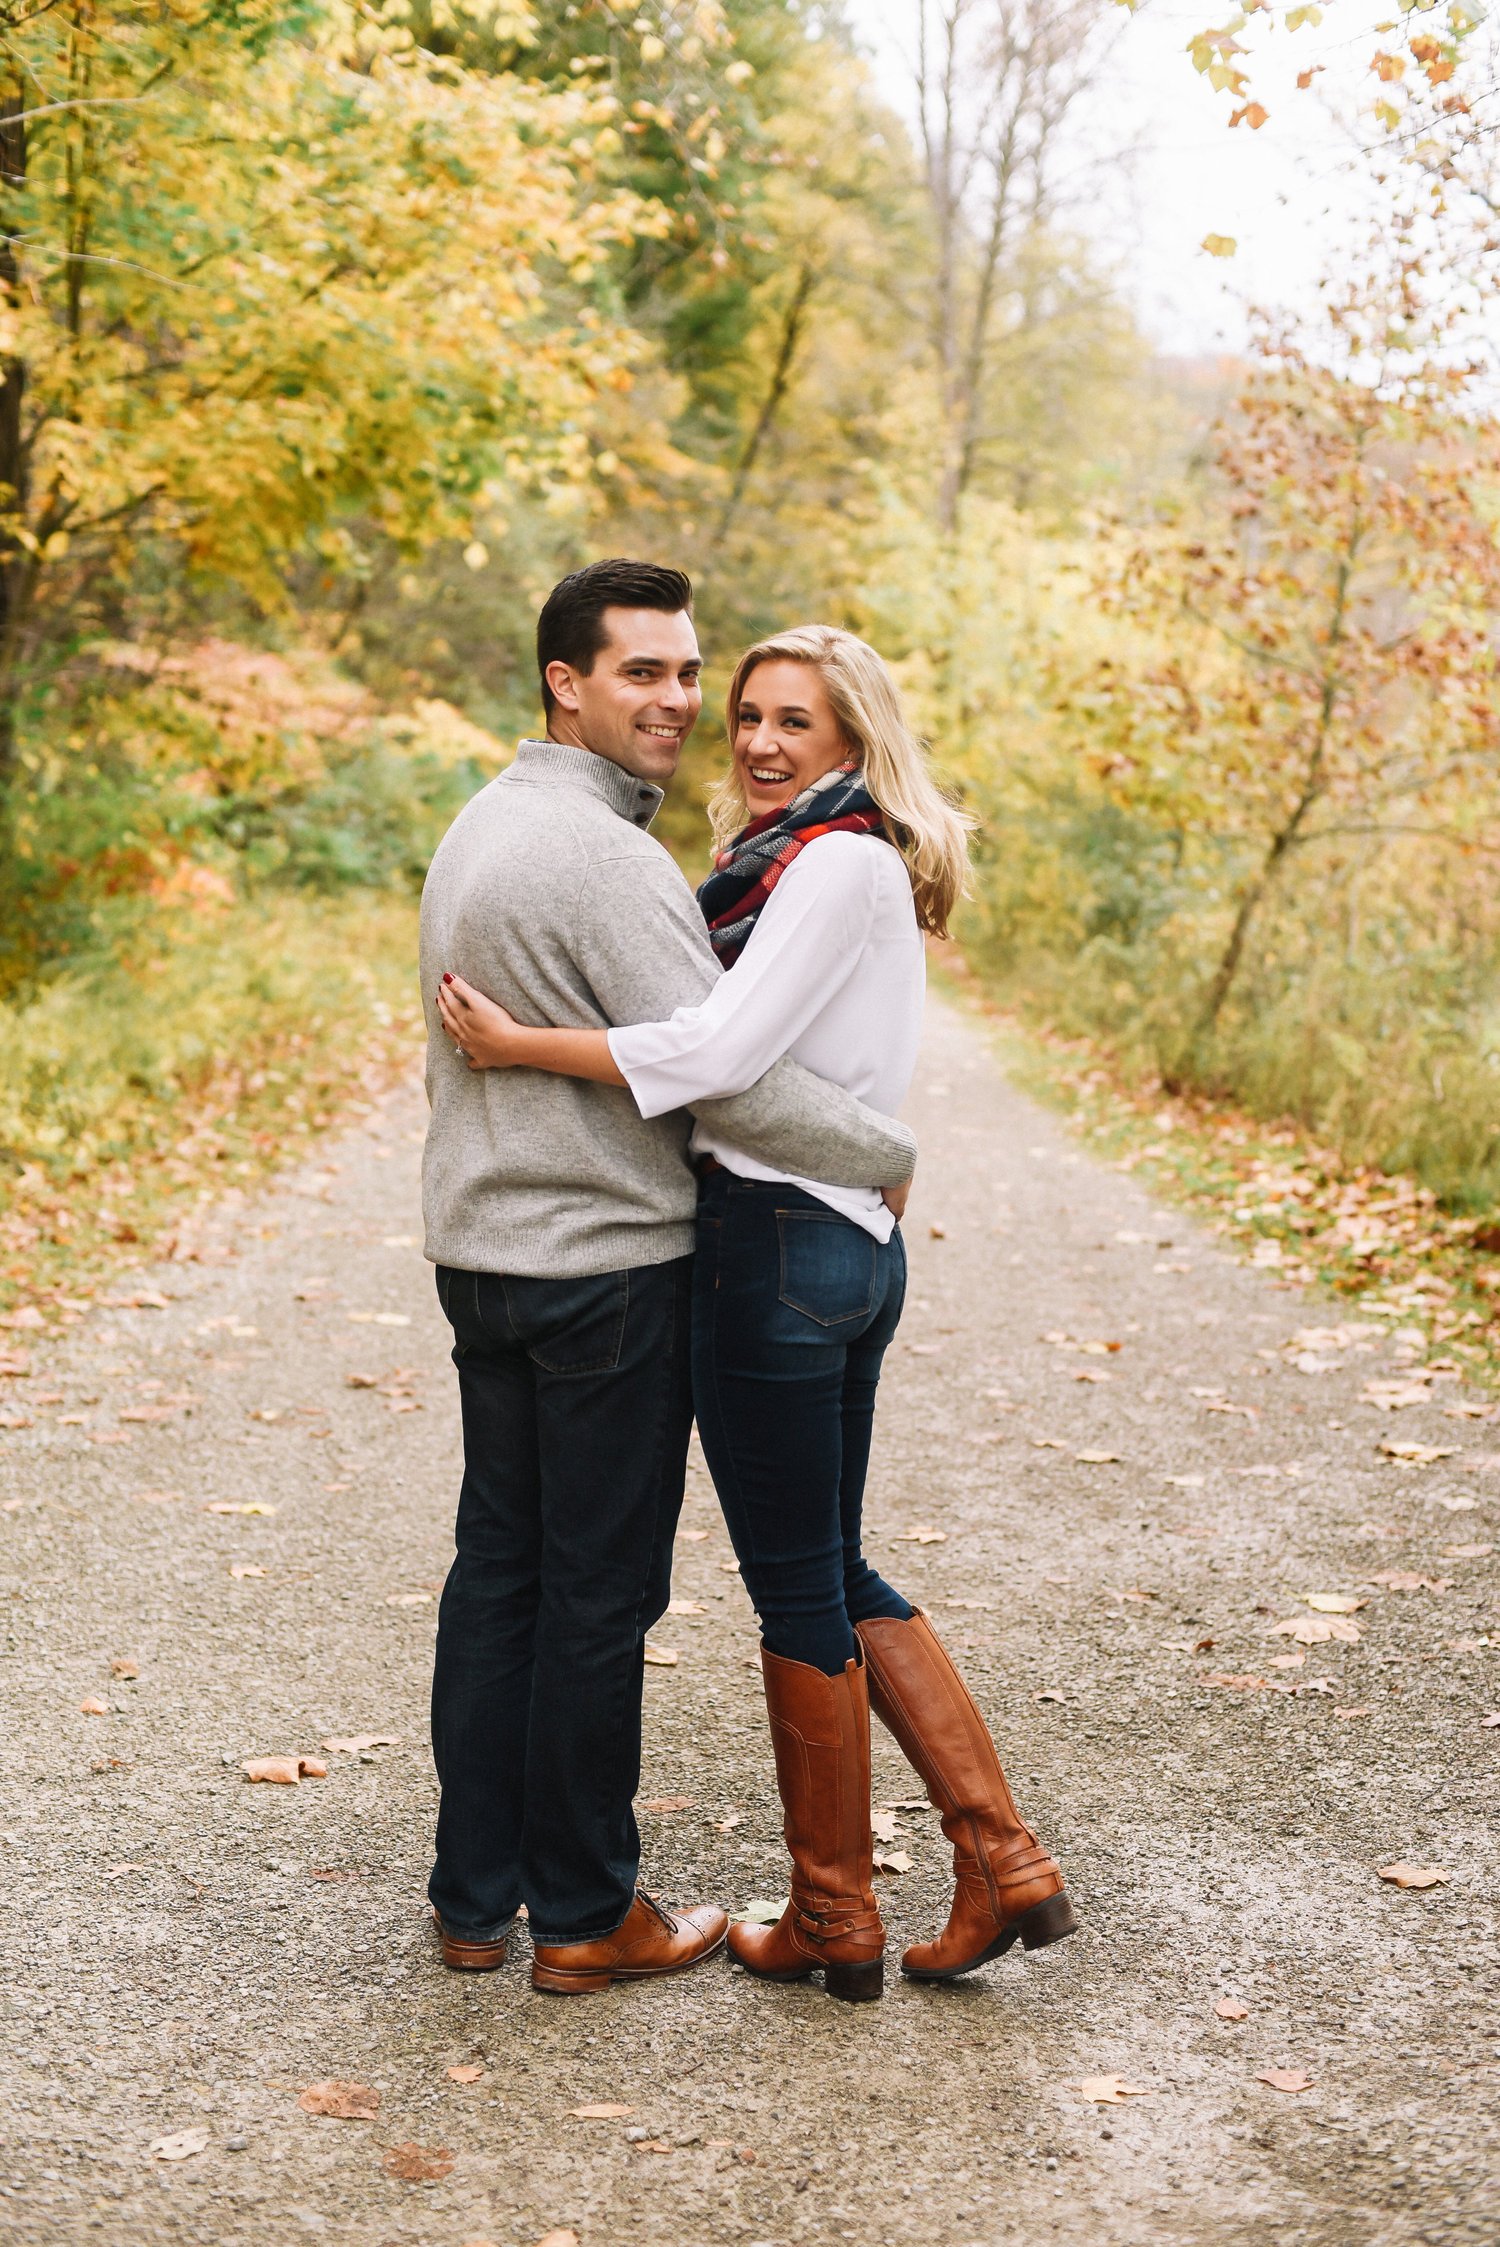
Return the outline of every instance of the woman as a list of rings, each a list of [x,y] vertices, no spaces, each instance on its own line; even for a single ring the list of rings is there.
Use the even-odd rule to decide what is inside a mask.
[[[902,1310],[907,1260],[894,1215],[876,1190],[836,1187],[773,1173],[696,1126],[692,1146],[702,1180],[694,1287],[693,1389],[701,1440],[761,1629],[764,1682],[792,1871],[790,1901],[777,1926],[734,1925],[729,1947],[752,1974],[792,1982],[821,1969],[830,1994],[857,2001],[881,1995],[885,1935],[872,1886],[869,1719],[872,1705],[922,1777],[954,1849],[957,1892],[944,1933],[905,1952],[903,1970],[917,1979],[951,1980],[1021,1941],[1033,1949],[1076,1927],[1059,1868],[1019,1817],[981,1715],[931,1625],[862,1556],[861,1515],[879,1370]],[[916,1060],[924,986],[923,930],[943,935],[967,874],[967,824],[937,790],[882,659],[847,631],[807,626],[766,639],[742,657],[728,694],[732,770],[711,804],[718,856],[699,897],[725,976],[706,1001],[663,1022],[602,1031],[529,1029],[453,976],[439,997],[444,1024],[474,1067],[532,1067],[627,1086],[645,1116],[748,1087],[785,1052],[887,1114],[904,1098]]]

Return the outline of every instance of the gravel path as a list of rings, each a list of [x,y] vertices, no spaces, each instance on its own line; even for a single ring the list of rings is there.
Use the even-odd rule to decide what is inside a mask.
[[[1385,1320],[1286,1291],[1073,1150],[1060,1125],[1005,1086],[972,1021],[935,1006],[913,1115],[924,1158],[910,1222],[914,1292],[890,1367],[872,1498],[872,1548],[960,1650],[1023,1801],[1066,1867],[1084,1930],[1056,1951],[1004,1961],[952,1989],[894,1984],[876,2008],[755,1985],[721,1961],[679,1983],[566,2002],[531,1993],[524,1939],[501,1975],[460,1979],[438,1966],[421,1899],[434,1797],[424,1726],[430,1643],[458,1473],[457,1411],[442,1327],[416,1243],[420,1092],[404,1089],[269,1198],[222,1208],[202,1261],[137,1276],[114,1292],[166,1298],[91,1312],[62,1340],[0,1336],[31,1368],[1,1380],[0,1588],[6,1631],[0,1821],[0,2234],[21,2243],[524,2246],[565,2227],[586,2247],[989,2247],[990,2242],[1481,2242],[1499,2234],[1494,1800],[1500,1423],[1460,1416],[1461,1386]],[[691,1481],[665,1664],[647,1672],[646,1874],[666,1892],[743,1903],[784,1892],[751,1623],[701,1463]],[[940,1921],[945,1852],[909,1772],[881,1738],[875,1780],[898,1870],[880,1876],[896,1947]],[[1301,1646],[1276,1623],[1318,1620],[1305,1595],[1355,1595],[1357,1638]],[[309,2115],[298,2090],[334,2077],[379,2091],[374,2120]],[[252,1786],[243,1758],[321,1756],[327,1778]],[[1447,1884],[1406,1892],[1376,1876],[1394,1860],[1445,1871]],[[1078,2086],[1113,2074],[1145,2095],[1099,2106]],[[1387,1439],[1453,1453],[1406,1466],[1376,1452]],[[1416,1400],[1382,1411],[1360,1394],[1379,1381]],[[1278,2091],[1262,2070],[1302,2071],[1309,2088]]]

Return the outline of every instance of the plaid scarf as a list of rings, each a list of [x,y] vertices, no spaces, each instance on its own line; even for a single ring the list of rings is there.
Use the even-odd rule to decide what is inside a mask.
[[[714,870],[697,892],[715,953],[726,970],[738,959],[772,890],[793,860],[814,839],[834,831],[883,834],[882,814],[858,776],[858,767],[851,761],[822,776],[780,810],[751,821],[715,857]]]

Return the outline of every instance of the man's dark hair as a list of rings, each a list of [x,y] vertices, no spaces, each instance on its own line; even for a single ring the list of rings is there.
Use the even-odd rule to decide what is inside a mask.
[[[550,719],[555,701],[545,675],[551,661],[562,661],[587,676],[608,637],[603,617],[609,607],[658,610],[670,614],[692,612],[693,588],[686,573],[670,568],[618,557],[594,562],[568,575],[555,586],[538,614],[536,645],[544,709]]]

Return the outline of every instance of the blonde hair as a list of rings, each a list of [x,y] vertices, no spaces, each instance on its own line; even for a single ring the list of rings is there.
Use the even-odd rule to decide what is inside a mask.
[[[944,938],[957,901],[968,893],[968,837],[977,822],[948,798],[931,774],[926,747],[908,724],[895,682],[881,656],[863,640],[839,628],[811,624],[781,632],[754,645],[739,660],[727,694],[726,721],[731,746],[737,733],[740,703],[750,674],[764,662],[786,660],[817,669],[844,738],[859,766],[866,790],[884,815],[887,833],[907,865],[919,927]],[[707,805],[717,848],[721,848],[750,818],[737,768],[733,764]]]

